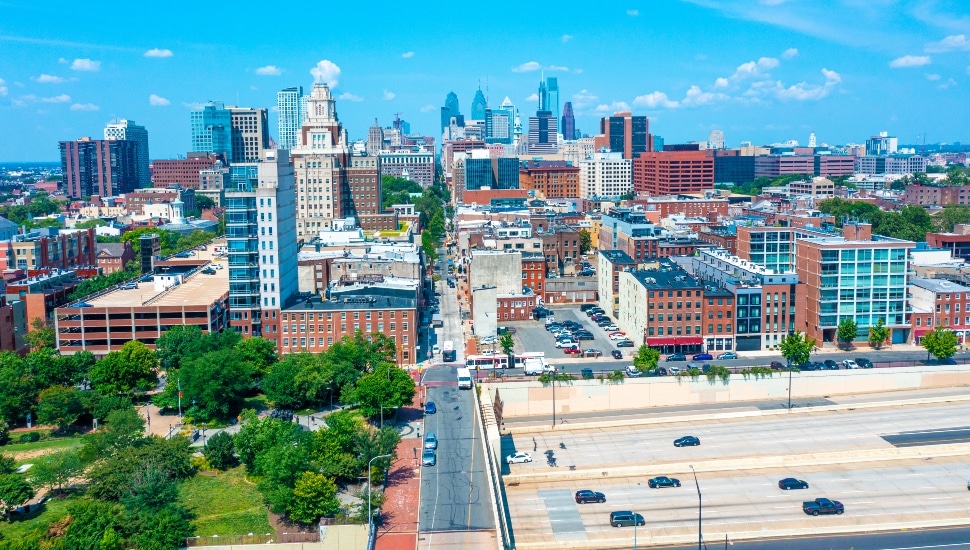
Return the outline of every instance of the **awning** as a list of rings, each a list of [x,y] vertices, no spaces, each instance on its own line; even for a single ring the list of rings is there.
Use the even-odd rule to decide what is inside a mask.
[[[663,338],[647,338],[646,342],[648,346],[680,345],[699,345],[703,344],[703,338],[699,337],[665,337]]]
[[[921,337],[927,332],[931,330],[931,328],[923,328],[921,329],[914,329],[913,332],[914,337],[918,338]]]

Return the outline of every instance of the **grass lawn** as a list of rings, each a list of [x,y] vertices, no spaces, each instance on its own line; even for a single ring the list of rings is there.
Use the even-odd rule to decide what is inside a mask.
[[[194,513],[196,518],[192,523],[195,536],[263,534],[272,532],[268,519],[267,509],[256,486],[245,479],[244,467],[240,466],[216,476],[197,475],[181,484],[179,490],[181,503]]]
[[[70,497],[60,497],[46,502],[44,511],[25,519],[12,522],[0,521],[0,532],[3,536],[3,541],[16,541],[22,539],[30,533],[36,530],[43,532],[53,523],[67,516],[67,508],[74,498]]]
[[[250,397],[245,399],[245,405],[242,407],[245,409],[253,409],[259,412],[265,411],[271,407],[267,399],[264,395],[257,395],[259,396]]]
[[[59,438],[51,439],[29,443],[17,443],[0,446],[0,453],[11,455],[15,453],[46,450],[55,451],[80,446],[83,439],[79,436],[68,438]]]

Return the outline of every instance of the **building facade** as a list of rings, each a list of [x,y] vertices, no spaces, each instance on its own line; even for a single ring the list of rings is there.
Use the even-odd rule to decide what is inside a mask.
[[[633,192],[633,160],[623,158],[621,153],[617,152],[609,153],[595,153],[592,159],[578,161],[580,185],[579,197],[585,199],[607,197],[619,197]]]
[[[152,184],[157,188],[180,187],[188,189],[196,189],[200,187],[200,176],[203,171],[213,169],[220,164],[224,164],[225,160],[220,155],[209,153],[188,153],[185,159],[155,160],[151,163]]]
[[[231,143],[232,151],[231,162],[238,163],[259,162],[262,151],[269,148],[268,115],[267,108],[250,108],[230,107],[231,133]]]
[[[297,137],[304,119],[306,102],[302,86],[287,87],[277,93],[278,125],[278,131],[279,139],[278,148],[285,149],[291,149],[297,145]]]
[[[417,182],[423,187],[429,187],[434,184],[435,174],[435,160],[433,151],[415,150],[409,151],[381,152],[379,156],[381,175],[388,175],[411,180]]]
[[[94,195],[106,197],[133,191],[139,187],[138,148],[136,141],[122,140],[94,140],[86,137],[75,141],[63,141],[59,144],[65,191],[69,198],[80,199]]]
[[[210,102],[194,110],[190,114],[191,137],[192,143],[192,151],[221,154],[224,158],[230,161],[234,160],[233,152],[232,117],[230,110],[225,108],[223,102]]]
[[[666,151],[641,153],[633,162],[633,183],[634,191],[639,194],[661,195],[695,193],[714,188],[714,160],[704,151]]]
[[[115,140],[130,141],[135,143],[135,156],[136,170],[138,177],[137,188],[150,186],[151,176],[149,167],[150,161],[148,133],[144,126],[137,125],[133,120],[122,119],[107,124],[104,130],[104,140]]]
[[[535,191],[536,195],[546,199],[557,198],[575,198],[580,196],[579,181],[580,168],[564,161],[552,161],[528,160],[521,163],[519,174],[519,188]]]
[[[653,151],[653,145],[649,129],[649,119],[645,116],[634,116],[628,111],[621,111],[600,120],[600,134],[597,138],[596,145],[597,150],[606,147],[612,152],[620,153],[624,159],[635,159],[642,153]]]

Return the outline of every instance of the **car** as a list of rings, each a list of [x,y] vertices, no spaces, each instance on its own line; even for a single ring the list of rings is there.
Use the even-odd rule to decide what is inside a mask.
[[[617,349],[611,351],[611,354],[614,359],[622,359],[623,355],[621,351]]]
[[[486,337],[481,338],[480,343],[484,345],[488,345],[497,343],[497,338],[494,336],[486,336]]]
[[[634,347],[634,344],[632,340],[626,339],[625,340],[621,340],[619,341],[615,344],[617,348],[626,347]]]
[[[849,359],[847,359],[842,361],[842,364],[845,369],[855,369],[859,368],[858,364],[853,360]]]
[[[552,332],[556,330],[563,329],[564,327],[565,326],[560,323],[554,322],[550,323],[546,323],[545,327],[547,331]]]
[[[574,347],[569,347],[563,348],[563,352],[567,354],[581,354],[581,351],[578,346]]]
[[[613,321],[606,317],[600,317],[596,322],[597,326],[604,329],[609,326],[613,324]]]
[[[591,368],[582,368],[581,371],[581,378],[584,379],[592,379],[594,376],[593,372]]]
[[[569,327],[579,327],[582,325],[581,324],[575,321],[571,320],[565,320],[560,323],[564,326]]]
[[[432,449],[424,449],[422,456],[422,466],[436,466],[436,451]]]
[[[826,359],[823,363],[825,369],[828,370],[837,370],[839,369],[839,365],[836,361],[831,359]]]
[[[648,486],[651,488],[677,487],[681,487],[681,483],[678,479],[665,476],[658,476],[648,480]]]
[[[589,270],[583,270],[578,273],[579,276],[591,276],[595,274],[595,271]]]
[[[578,340],[593,340],[594,338],[593,334],[588,331],[577,331],[573,336]]]
[[[714,359],[713,355],[709,353],[700,353],[692,355],[691,359],[695,361],[708,361]]]
[[[675,440],[673,443],[675,447],[694,446],[700,446],[700,441],[698,437],[692,436],[685,436]]]
[[[429,401],[425,403],[425,414],[436,414],[436,405],[433,401]]]
[[[612,527],[633,526],[645,526],[645,519],[641,514],[630,511],[615,511],[610,513],[610,523]]]
[[[772,361],[770,364],[770,368],[774,370],[785,370],[786,368],[785,364],[779,361]]]
[[[532,457],[530,453],[526,452],[517,452],[507,456],[506,459],[506,464],[523,463],[528,463],[533,461]]]
[[[587,303],[585,303],[580,306],[580,311],[582,312],[586,312],[590,309],[597,307],[595,304]]]
[[[563,340],[557,341],[556,346],[558,348],[563,349],[561,348],[574,347],[578,347],[578,344],[570,339],[571,340]]]
[[[797,365],[797,369],[801,371],[811,371],[818,370],[816,363],[810,362],[805,362]]]
[[[191,252],[182,252],[174,255],[175,258],[189,258],[191,257],[195,254]]]
[[[434,432],[427,432],[425,439],[424,448],[429,449],[436,450],[438,447],[438,441]]]
[[[455,288],[455,284],[453,280],[449,279],[447,282],[448,286],[451,288]]]
[[[128,282],[130,283],[121,284],[119,288],[123,290],[127,290],[136,289],[138,288],[138,283],[136,282]]]
[[[679,375],[682,371],[683,370],[679,367],[673,366],[669,366],[671,367],[667,367],[667,373],[672,376]]]
[[[619,327],[618,326],[614,324],[611,324],[607,326],[606,325],[605,330],[610,331],[615,331],[619,330]]]
[[[603,352],[593,348],[589,348],[582,351],[583,357],[591,357],[596,358],[601,356]]]
[[[203,274],[212,275],[216,274],[216,270],[210,267],[207,267],[201,270],[202,275]]]
[[[779,480],[778,487],[783,490],[787,490],[808,489],[810,485],[805,481],[790,477]]]
[[[862,368],[866,369],[869,368],[873,368],[873,364],[869,359],[865,358],[856,358],[855,361],[861,369]]]
[[[737,353],[733,352],[725,352],[718,355],[717,354],[717,359],[720,360],[733,360],[738,359],[738,357]]]
[[[668,355],[665,359],[667,361],[686,361],[686,356],[683,354],[679,353],[675,353],[675,354]]]
[[[593,318],[593,316],[598,315],[604,315],[605,313],[604,309],[598,308],[594,308],[592,309],[591,309],[586,312],[588,317]]]
[[[630,365],[626,367],[625,371],[627,376],[630,377],[637,377],[641,376],[641,373],[634,365]]]
[[[826,498],[817,498],[813,501],[803,502],[803,511],[807,514],[814,516],[825,514],[835,514],[840,515],[844,513],[844,507],[842,503],[838,501],[834,501]]]
[[[575,493],[575,502],[583,504],[591,502],[600,503],[605,503],[606,499],[603,493],[590,490],[580,490]]]
[[[608,336],[609,340],[614,341],[619,341],[626,340],[628,339],[625,334],[621,333],[615,333]]]

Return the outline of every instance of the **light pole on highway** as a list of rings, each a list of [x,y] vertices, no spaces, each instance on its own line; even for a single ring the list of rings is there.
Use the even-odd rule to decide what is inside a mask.
[[[698,499],[698,550],[702,550],[702,501],[701,492],[699,488],[699,484],[697,479],[696,472],[691,464],[689,465],[694,477],[695,481],[695,485],[697,489]]]
[[[371,507],[371,471],[372,463],[375,459],[382,458],[386,458],[391,456],[391,454],[386,454],[373,457],[368,464],[367,477],[368,475],[368,508],[369,530],[368,535],[370,536],[373,530],[373,519]]]

